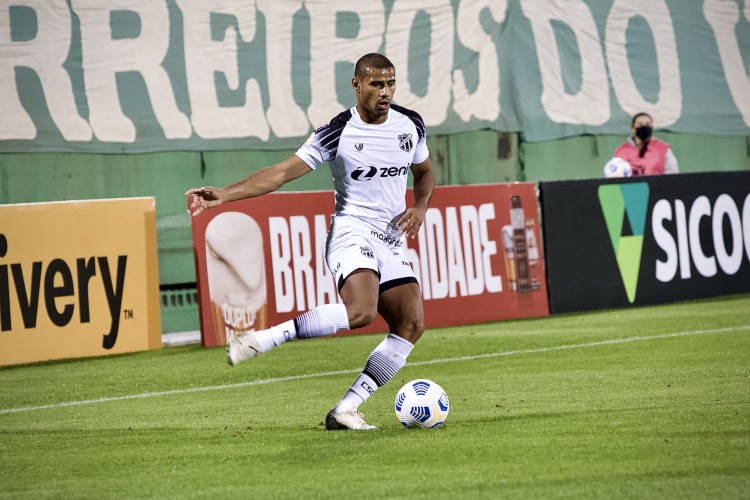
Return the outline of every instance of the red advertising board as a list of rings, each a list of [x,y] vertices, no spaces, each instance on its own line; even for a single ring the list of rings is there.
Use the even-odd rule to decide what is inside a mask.
[[[325,244],[333,203],[333,194],[329,191],[277,193],[225,205],[192,218],[193,238],[199,295],[202,342],[204,346],[224,345],[229,335],[252,328],[263,329],[292,318],[317,305],[340,301],[333,278],[325,262]],[[418,237],[407,242],[407,254],[422,288],[426,326],[430,328],[517,318],[548,316],[549,309],[534,183],[436,187],[423,227]],[[386,322],[380,319],[372,325],[353,333],[387,332]]]

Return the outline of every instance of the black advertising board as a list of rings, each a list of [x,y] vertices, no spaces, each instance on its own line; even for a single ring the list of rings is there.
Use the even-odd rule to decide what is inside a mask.
[[[738,293],[750,292],[750,172],[740,171],[625,178],[543,182],[539,183],[550,307],[550,313],[557,313],[660,303]]]

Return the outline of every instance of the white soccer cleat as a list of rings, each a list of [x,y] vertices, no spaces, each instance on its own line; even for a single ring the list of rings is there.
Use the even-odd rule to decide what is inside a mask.
[[[363,420],[363,415],[355,408],[335,415],[332,409],[327,415],[325,421],[325,426],[326,430],[371,430],[377,428],[368,424]]]
[[[261,354],[262,352],[260,344],[256,338],[255,332],[247,332],[230,339],[227,349],[227,361],[231,366],[235,366],[244,361],[255,357]]]

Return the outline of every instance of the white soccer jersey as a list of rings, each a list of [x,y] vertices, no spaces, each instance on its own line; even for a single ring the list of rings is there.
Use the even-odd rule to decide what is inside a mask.
[[[328,124],[317,129],[296,153],[304,161],[313,169],[322,163],[328,162],[333,176],[335,192],[335,215],[348,215],[385,223],[396,223],[394,219],[404,212],[408,172],[412,164],[424,161],[429,154],[426,144],[426,130],[422,119],[416,112],[391,104],[386,121],[381,124],[368,124],[362,120],[355,106],[339,114]]]

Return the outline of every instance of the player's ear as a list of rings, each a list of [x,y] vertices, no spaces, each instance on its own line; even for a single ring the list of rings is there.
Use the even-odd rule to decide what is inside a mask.
[[[352,86],[355,91],[355,92],[359,93],[360,89],[360,82],[358,78],[357,77],[353,77],[352,80]]]

